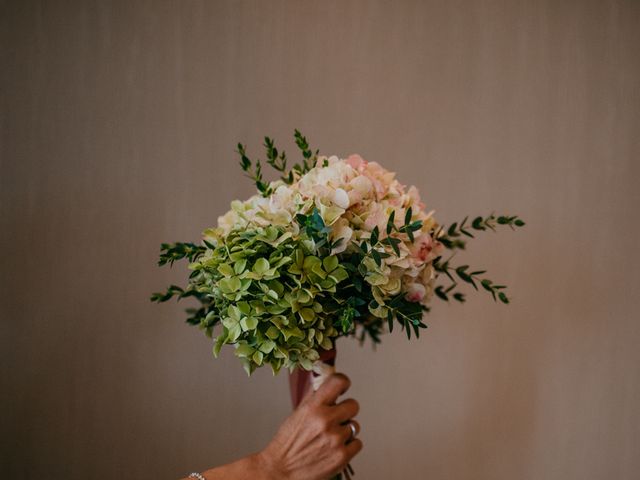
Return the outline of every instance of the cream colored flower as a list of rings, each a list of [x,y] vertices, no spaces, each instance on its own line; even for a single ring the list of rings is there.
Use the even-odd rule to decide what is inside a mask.
[[[340,244],[332,250],[331,254],[333,255],[344,252],[349,245],[351,241],[353,234],[353,229],[349,227],[349,222],[344,218],[340,218],[334,225],[330,237],[330,239],[333,243],[339,239],[341,240]]]

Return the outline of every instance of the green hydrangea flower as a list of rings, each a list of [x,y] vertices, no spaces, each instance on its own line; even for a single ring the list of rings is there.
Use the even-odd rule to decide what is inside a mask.
[[[189,286],[210,301],[210,314],[204,318],[202,325],[206,330],[215,318],[222,324],[222,330],[215,340],[214,351],[216,357],[224,344],[236,345],[235,353],[241,360],[248,374],[263,365],[269,364],[275,373],[283,367],[292,368],[298,365],[310,369],[312,364],[319,356],[319,349],[332,349],[333,340],[340,334],[333,324],[335,312],[341,308],[341,301],[336,296],[337,286],[350,277],[336,256],[318,257],[304,238],[295,241],[290,233],[274,227],[232,232],[216,245],[210,243],[199,258],[189,265],[192,273]]]

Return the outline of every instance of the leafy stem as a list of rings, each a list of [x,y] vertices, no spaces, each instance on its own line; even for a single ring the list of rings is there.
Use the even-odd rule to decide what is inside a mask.
[[[341,243],[344,239],[338,239],[332,242],[329,238],[329,234],[331,231],[331,226],[326,226],[317,208],[314,208],[312,212],[308,215],[302,214],[297,214],[295,218],[300,227],[304,230],[307,236],[314,241],[315,248],[318,253],[322,255],[330,255],[331,251]]]
[[[316,161],[319,151],[320,150],[316,150],[314,154],[310,148],[308,142],[306,138],[299,130],[295,129],[294,134],[295,142],[299,149],[300,149],[303,156],[303,160],[302,164],[298,164],[294,165],[293,170],[298,174],[302,175],[308,171],[315,166]]]
[[[173,265],[174,261],[187,258],[191,263],[206,251],[206,247],[197,245],[193,243],[186,243],[179,242],[170,244],[166,243],[161,244],[161,252],[158,264],[160,266],[167,264]]]
[[[315,166],[319,152],[319,150],[313,151],[310,148],[307,139],[296,128],[294,136],[296,144],[301,151],[303,158],[302,163],[297,163],[289,170],[287,170],[287,157],[285,151],[279,152],[275,145],[275,141],[266,135],[263,145],[266,150],[266,163],[282,175],[280,179],[287,184],[292,184],[297,176],[303,175]],[[240,165],[246,176],[254,182],[258,191],[263,197],[267,197],[272,194],[274,190],[270,182],[265,179],[263,175],[261,162],[259,159],[252,161],[247,155],[245,145],[238,143],[236,152],[240,155]]]
[[[260,160],[256,160],[255,163],[248,158],[244,144],[238,143],[237,152],[240,156],[240,165],[246,176],[254,182],[258,191],[265,197],[269,196],[273,191],[269,182],[265,181],[263,177],[261,164]]]
[[[266,150],[267,160],[268,164],[277,171],[282,173],[281,180],[288,184],[292,184],[294,180],[294,175],[292,170],[287,171],[287,158],[284,150],[280,154],[274,144],[274,140],[268,137],[264,137],[264,146]]]
[[[526,224],[522,219],[517,216],[502,215],[497,216],[493,213],[485,217],[477,216],[468,224],[469,217],[465,217],[461,222],[453,222],[450,226],[441,228],[439,232],[445,232],[437,238],[445,247],[451,250],[460,249],[465,249],[466,245],[466,241],[463,237],[475,238],[472,231],[482,231],[491,230],[495,232],[498,226],[509,226],[513,231],[516,228],[522,227]]]
[[[403,242],[401,239],[392,236],[393,231],[407,236],[412,244],[414,241],[414,232],[422,228],[422,220],[412,221],[412,210],[410,206],[405,213],[404,224],[398,228],[395,224],[395,209],[391,212],[388,218],[385,230],[386,232],[386,237],[380,239],[380,231],[377,225],[374,227],[369,238],[362,241],[359,247],[365,257],[370,256],[379,268],[382,264],[382,259],[392,256],[385,251],[379,251],[378,248],[387,246],[391,247],[396,256],[400,257],[399,245]]]
[[[505,304],[509,304],[509,299],[503,290],[507,288],[505,285],[494,284],[492,280],[482,277],[486,272],[485,270],[469,271],[469,265],[465,265],[454,267],[449,264],[449,260],[442,262],[437,258],[434,262],[434,267],[437,272],[445,274],[450,279],[453,284],[446,288],[440,286],[435,289],[436,296],[448,302],[448,294],[456,288],[458,284],[455,277],[470,285],[476,290],[478,290],[478,285],[490,293],[495,301],[499,300]],[[464,295],[454,291],[453,298],[461,303],[465,301]]]

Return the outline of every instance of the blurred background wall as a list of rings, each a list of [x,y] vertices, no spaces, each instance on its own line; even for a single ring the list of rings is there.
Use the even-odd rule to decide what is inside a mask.
[[[1,50],[0,205],[1,478],[22,479],[175,478],[261,449],[290,410],[286,376],[260,371],[249,380],[229,350],[214,362],[209,339],[183,323],[182,305],[151,305],[149,294],[185,278],[185,266],[159,270],[155,265],[161,241],[197,241],[203,227],[213,225],[232,199],[251,195],[253,186],[241,174],[233,148],[241,140],[258,153],[263,134],[272,135],[293,156],[292,130],[299,127],[323,153],[358,153],[397,171],[401,181],[416,184],[443,223],[495,210],[520,214],[528,223],[522,231],[483,235],[465,255],[465,262],[488,269],[492,277],[511,286],[512,306],[495,305],[487,295],[472,295],[466,306],[438,304],[427,319],[430,327],[421,340],[408,342],[400,332],[387,337],[378,352],[346,340],[339,343],[339,367],[353,378],[352,394],[360,401],[365,449],[354,462],[359,479],[633,479],[640,469],[640,357],[638,220],[640,159],[640,4],[636,1],[444,1],[440,2],[270,1],[79,1],[0,1]]]

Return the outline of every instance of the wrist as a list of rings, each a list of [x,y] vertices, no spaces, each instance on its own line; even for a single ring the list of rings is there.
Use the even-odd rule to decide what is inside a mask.
[[[285,480],[288,478],[283,470],[279,466],[275,460],[265,451],[262,451],[248,457],[248,461],[252,464],[252,469],[255,473],[256,477],[251,477],[262,480]]]

